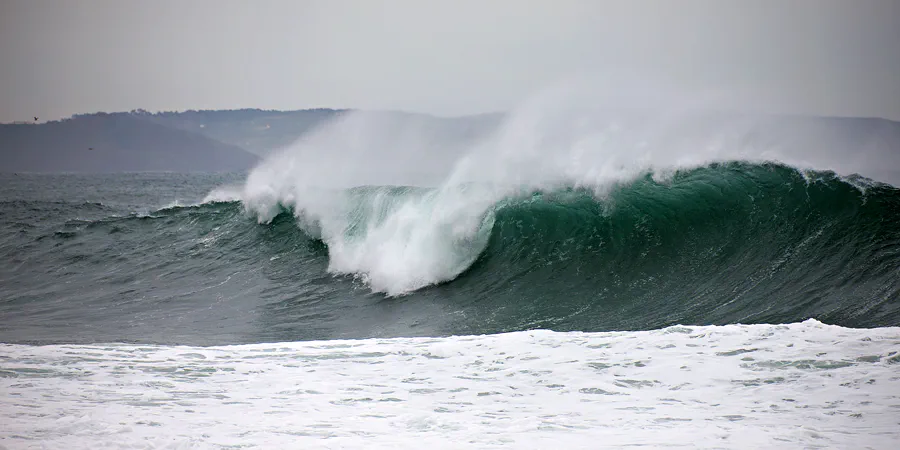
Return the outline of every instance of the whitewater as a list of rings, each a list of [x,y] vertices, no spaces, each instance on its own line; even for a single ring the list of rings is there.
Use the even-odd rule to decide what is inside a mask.
[[[206,347],[110,345],[2,346],[2,443],[10,448],[312,448],[500,448],[549,448],[615,448],[625,446],[715,448],[894,448],[900,438],[900,328],[848,329],[810,321],[788,325],[676,326],[650,332],[564,333],[537,330],[485,336],[319,341]]]

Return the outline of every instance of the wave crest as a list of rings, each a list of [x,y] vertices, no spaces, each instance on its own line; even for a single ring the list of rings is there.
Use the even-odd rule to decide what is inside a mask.
[[[293,211],[303,229],[329,245],[329,271],[362,276],[375,291],[398,295],[455,278],[476,260],[487,244],[498,205],[537,191],[550,192],[568,188],[583,189],[602,201],[618,188],[649,176],[657,183],[669,183],[676,173],[737,161],[758,165],[774,162],[802,169],[833,169],[846,176],[900,160],[892,152],[881,158],[870,158],[870,167],[860,167],[861,159],[825,146],[829,141],[829,124],[806,124],[735,117],[725,119],[707,114],[684,114],[675,121],[669,112],[656,115],[617,114],[589,105],[588,100],[570,94],[560,97],[542,96],[511,113],[494,133],[479,141],[458,146],[422,132],[420,123],[397,122],[388,115],[373,113],[347,114],[263,162],[249,176],[244,187],[215,190],[207,199],[240,199],[246,209],[265,224],[286,209]],[[396,188],[351,189],[360,186],[387,186],[400,184],[426,186],[430,189]],[[874,152],[865,139],[852,138],[857,152]],[[709,187],[728,189],[715,179],[708,179]]]

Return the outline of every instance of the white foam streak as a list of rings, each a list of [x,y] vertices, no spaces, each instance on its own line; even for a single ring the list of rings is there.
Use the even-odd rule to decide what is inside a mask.
[[[492,221],[492,216],[479,217],[472,215],[471,203],[464,197],[462,191],[433,191],[421,196],[413,196],[392,207],[381,206],[383,195],[368,200],[374,203],[376,211],[390,210],[383,221],[368,220],[363,225],[366,229],[357,237],[347,237],[344,223],[325,222],[322,238],[328,243],[330,256],[329,271],[349,274],[362,273],[366,282],[376,291],[397,295],[438,282],[454,278],[469,266],[486,246]]]
[[[231,202],[240,200],[242,193],[242,186],[235,186],[227,185],[225,186],[221,186],[208,193],[201,203]]]
[[[488,336],[281,343],[215,347],[174,347],[121,345],[67,345],[45,346],[0,345],[0,442],[11,448],[192,448],[254,446],[265,448],[548,448],[588,448],[625,446],[727,448],[896,448],[900,443],[897,413],[900,409],[900,328],[846,329],[811,321],[788,325],[673,327],[656,331],[593,333],[520,332]]]

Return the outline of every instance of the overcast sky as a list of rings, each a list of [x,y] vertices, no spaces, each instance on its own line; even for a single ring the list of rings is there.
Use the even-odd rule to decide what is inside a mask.
[[[74,113],[133,109],[164,110],[239,108],[296,109],[315,107],[350,107],[374,109],[397,109],[452,115],[509,109],[543,86],[575,76],[615,89],[615,84],[603,80],[611,74],[666,85],[681,92],[708,91],[733,93],[733,108],[828,115],[877,116],[900,120],[900,1],[822,0],[600,1],[413,0],[261,1],[0,0],[0,121],[62,118]]]

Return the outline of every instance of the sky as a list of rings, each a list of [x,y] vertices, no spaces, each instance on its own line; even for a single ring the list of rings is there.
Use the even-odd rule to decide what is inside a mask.
[[[387,0],[275,1],[0,0],[0,123],[30,119],[53,120],[79,113],[101,111],[263,108],[287,110],[320,107],[407,110],[446,116],[508,110],[546,87],[576,79],[578,83],[615,92],[634,92],[652,84],[686,97],[707,95],[728,98],[721,107],[765,112],[878,117],[900,120],[900,1],[893,0],[615,1],[530,0],[446,1]]]

